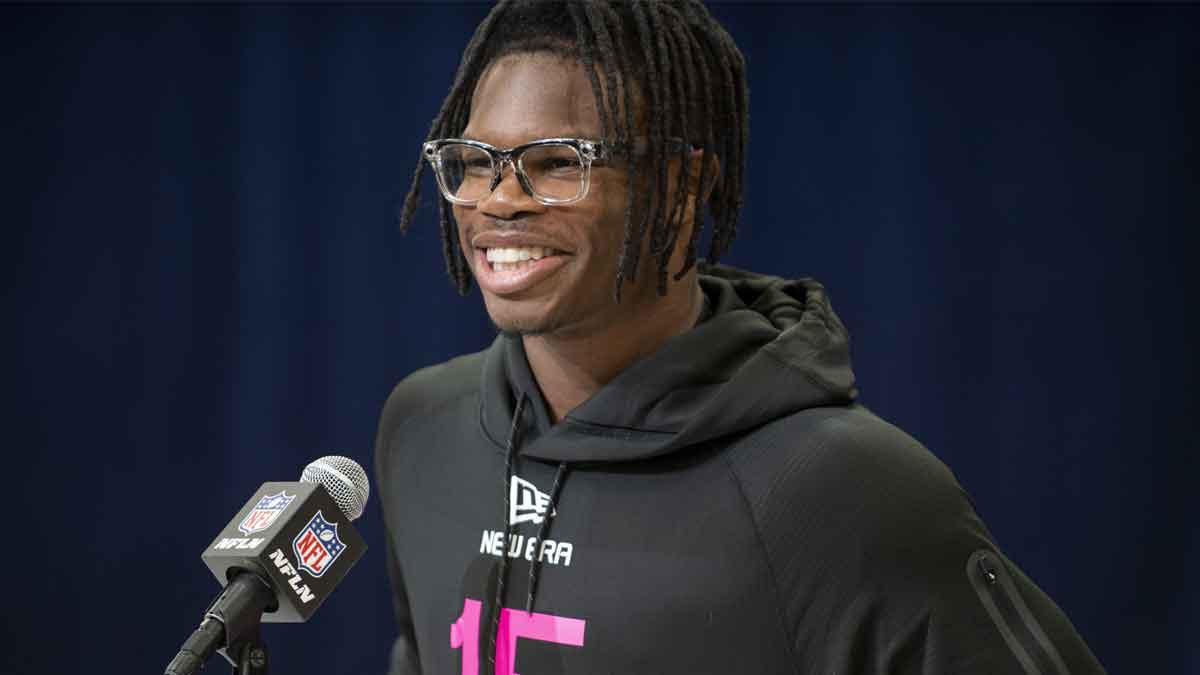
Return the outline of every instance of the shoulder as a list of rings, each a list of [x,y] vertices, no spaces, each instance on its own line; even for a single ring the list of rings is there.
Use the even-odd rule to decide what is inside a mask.
[[[384,405],[381,417],[381,427],[397,424],[416,415],[430,414],[449,403],[468,395],[477,394],[480,386],[481,370],[486,350],[457,357],[447,362],[426,367],[411,373],[395,386]]]
[[[927,567],[932,576],[959,572],[969,552],[989,544],[991,538],[968,497],[949,468],[913,437],[858,405],[818,408],[802,411],[762,427],[730,448],[730,467],[739,482],[769,554],[785,566],[814,550],[821,550],[826,560],[840,560],[858,575],[884,577],[907,573],[910,582],[923,575],[910,566]],[[890,568],[905,560],[906,571]]]
[[[864,653],[877,660],[880,672],[932,670],[939,672],[1017,672],[1016,640],[1056,650],[1079,672],[1103,672],[1062,611],[1003,554],[950,469],[914,438],[859,406],[812,408],[770,423],[730,446],[727,457],[742,490],[776,586],[785,619],[799,649],[811,648],[821,672],[862,671]],[[980,562],[989,558],[1000,583],[982,580]]]
[[[817,499],[830,498],[848,492],[864,495],[884,492],[892,499],[922,498],[933,492],[961,493],[961,489],[950,470],[915,438],[859,405],[818,407],[799,411],[763,426],[739,440],[731,449],[731,460],[736,471],[752,484],[760,474],[774,476],[772,481],[778,489],[781,480]]]
[[[391,444],[390,440],[403,428],[418,422],[422,425],[436,422],[443,415],[456,413],[464,400],[472,400],[478,396],[482,368],[486,350],[458,357],[446,362],[420,369],[412,373],[395,386],[385,403],[381,412],[376,442],[376,462],[382,462]]]

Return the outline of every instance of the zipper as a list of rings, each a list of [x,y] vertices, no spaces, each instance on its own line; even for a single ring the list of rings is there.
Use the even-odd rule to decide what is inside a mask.
[[[1002,635],[1007,645],[1028,675],[1069,675],[1069,670],[1058,652],[1018,592],[1000,555],[985,548],[973,553],[968,559],[966,567],[967,575],[982,604]]]

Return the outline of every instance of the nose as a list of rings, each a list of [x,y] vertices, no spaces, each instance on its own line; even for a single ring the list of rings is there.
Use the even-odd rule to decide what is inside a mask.
[[[498,219],[510,220],[533,214],[544,212],[548,208],[536,201],[523,185],[518,176],[514,163],[510,160],[501,161],[498,179],[494,183],[492,191],[477,203],[477,207],[481,212]]]

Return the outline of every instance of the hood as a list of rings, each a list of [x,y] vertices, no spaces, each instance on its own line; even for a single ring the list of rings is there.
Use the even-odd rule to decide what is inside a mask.
[[[556,424],[552,424],[543,398],[529,367],[520,338],[501,334],[487,352],[482,376],[480,420],[483,432],[502,451],[511,430],[521,428],[521,456],[553,462],[584,463],[624,462],[655,457],[749,430],[802,409],[851,403],[857,395],[850,363],[847,332],[831,308],[823,286],[810,279],[790,280],[748,272],[724,265],[703,266],[698,280],[713,312],[707,320],[665,343],[659,350],[633,364]],[[522,393],[529,398],[516,425],[512,414]]]

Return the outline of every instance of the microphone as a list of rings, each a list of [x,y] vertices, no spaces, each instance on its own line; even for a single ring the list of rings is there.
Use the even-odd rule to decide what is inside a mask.
[[[262,485],[200,556],[224,588],[205,613],[202,621],[167,667],[165,675],[190,675],[201,670],[214,651],[220,651],[239,673],[266,673],[267,653],[259,633],[259,622],[306,622],[366,550],[365,542],[349,522],[361,516],[370,492],[367,477],[361,466],[347,457],[325,456],[304,467],[300,482],[267,482]]]

